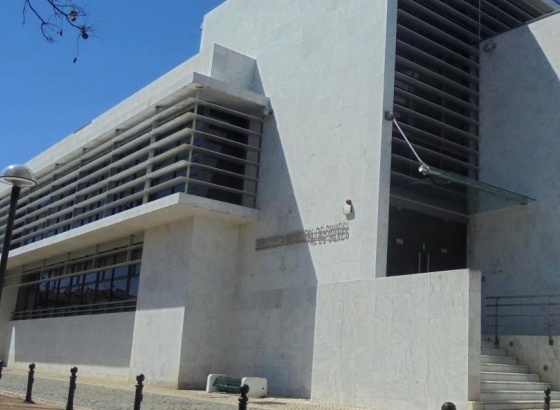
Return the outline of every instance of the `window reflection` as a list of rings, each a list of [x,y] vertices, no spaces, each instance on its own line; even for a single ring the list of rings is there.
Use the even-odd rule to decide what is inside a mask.
[[[61,316],[79,314],[105,313],[115,311],[135,310],[135,304],[138,294],[138,288],[141,263],[142,249],[141,245],[136,245],[132,248],[128,248],[108,251],[103,254],[95,255],[75,261],[70,261],[50,267],[42,268],[38,271],[24,273],[18,295],[14,319],[28,319],[40,317]]]

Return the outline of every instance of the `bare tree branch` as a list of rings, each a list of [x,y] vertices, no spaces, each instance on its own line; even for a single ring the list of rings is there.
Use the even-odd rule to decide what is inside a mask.
[[[80,6],[71,0],[25,0],[22,11],[23,17],[23,25],[26,21],[26,15],[29,10],[38,20],[43,37],[49,42],[55,42],[55,37],[63,35],[63,29],[66,26],[78,34],[78,41],[88,39],[93,31],[93,27],[87,23],[87,12]],[[78,43],[74,62],[76,62],[79,49]],[[38,8],[38,3],[45,3],[42,8]]]

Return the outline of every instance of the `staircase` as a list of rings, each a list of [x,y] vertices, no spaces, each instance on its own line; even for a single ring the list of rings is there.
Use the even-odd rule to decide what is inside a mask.
[[[550,383],[541,382],[539,374],[530,374],[528,366],[519,365],[516,358],[507,356],[506,351],[495,347],[493,342],[482,341],[481,350],[481,398],[484,410],[544,409],[544,391],[547,387],[551,387]],[[560,402],[556,400],[551,402],[551,409],[560,409]],[[551,397],[556,398],[560,397],[560,392],[552,392]]]

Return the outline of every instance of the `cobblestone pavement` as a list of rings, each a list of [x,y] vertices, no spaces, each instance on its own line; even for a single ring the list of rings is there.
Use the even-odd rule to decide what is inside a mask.
[[[65,408],[59,405],[55,405],[38,402],[34,402],[33,404],[25,403],[23,396],[4,392],[0,392],[0,410],[10,410],[14,409],[21,410],[61,410]]]
[[[215,393],[209,394],[201,391],[183,390],[176,390],[151,387],[146,380],[144,391],[144,398],[141,405],[142,410],[177,410],[181,409],[202,410],[236,410],[238,406],[238,395],[222,394]],[[93,378],[81,377],[78,372],[77,387],[75,393],[74,406],[76,410],[129,410],[133,408],[135,391],[133,383],[116,382]],[[39,399],[44,403],[60,403],[65,404],[68,396],[69,377],[62,377],[58,375],[43,376],[36,369],[35,380],[33,387],[33,399]],[[353,409],[337,406],[312,403],[308,400],[267,397],[261,399],[249,398],[248,409],[276,410],[280,407],[284,410],[334,410]],[[25,396],[27,383],[27,373],[20,370],[4,369],[0,383],[0,390]]]

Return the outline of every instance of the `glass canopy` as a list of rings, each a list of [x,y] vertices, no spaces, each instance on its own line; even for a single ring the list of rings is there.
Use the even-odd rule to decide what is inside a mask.
[[[517,205],[524,205],[535,200],[532,198],[456,174],[439,170],[422,164],[418,170],[424,176],[420,179],[395,173],[392,174],[391,198],[398,200],[429,207],[434,209],[464,217],[491,210]]]

